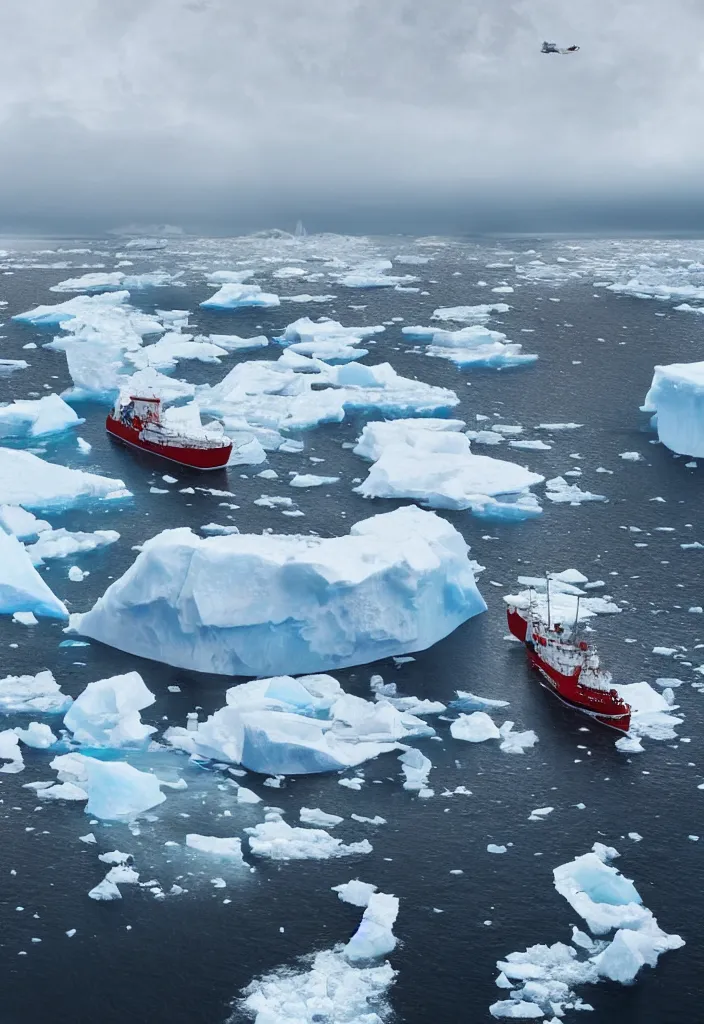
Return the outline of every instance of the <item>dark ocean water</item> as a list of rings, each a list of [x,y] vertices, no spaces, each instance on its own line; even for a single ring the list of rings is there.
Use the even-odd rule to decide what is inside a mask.
[[[154,755],[189,780],[188,791],[172,791],[134,836],[125,825],[90,824],[80,804],[41,804],[23,783],[54,777],[47,752],[24,749],[25,771],[0,780],[0,944],[3,963],[2,1024],[69,1020],[76,1024],[225,1022],[241,987],[266,971],[350,937],[361,912],[339,901],[329,887],[357,876],[401,897],[397,948],[390,958],[399,975],[390,996],[397,1022],[459,1024],[491,1020],[496,960],[535,943],[567,942],[578,917],[552,887],[552,869],[601,841],[621,851],[618,866],[635,884],[663,928],[688,942],[627,988],[605,983],[579,991],[603,1024],[690,1024],[701,1019],[701,877],[703,696],[689,684],[702,679],[689,668],[650,653],[655,645],[687,648],[686,660],[697,666],[704,621],[686,609],[704,603],[701,550],[682,550],[679,544],[704,539],[701,475],[657,443],[640,408],[655,364],[696,359],[704,351],[699,320],[655,302],[623,298],[593,287],[590,275],[558,287],[528,282],[507,298],[513,309],[490,323],[541,356],[536,365],[514,371],[460,371],[450,363],[412,352],[396,324],[379,337],[365,363],[388,359],[399,373],[456,389],[462,404],[452,413],[472,426],[477,413],[530,429],[541,422],[579,421],[582,429],[555,434],[552,451],[475,450],[526,464],[549,478],[578,465],[585,473],[577,483],[610,499],[576,508],[545,502],[542,518],[521,524],[488,524],[463,513],[447,513],[486,570],[478,579],[490,610],[399,669],[390,660],[335,674],[346,689],[366,697],[373,672],[397,683],[400,693],[448,701],[458,688],[511,701],[506,716],[540,736],[536,747],[522,756],[507,756],[494,745],[456,743],[440,720],[437,739],[416,743],[433,760],[434,799],[420,800],[400,787],[398,760],[391,754],[363,766],[367,783],[359,793],[340,787],[334,775],[289,779],[279,791],[247,782],[294,824],[303,805],[347,816],[334,833],[347,841],[370,838],[372,855],[335,861],[260,865],[246,875],[162,845],[191,831],[234,835],[262,819],[261,807],[238,806],[215,773],[189,767],[175,754]],[[133,546],[167,527],[233,520],[241,530],[343,534],[351,523],[404,502],[367,502],[350,491],[366,464],[341,445],[359,433],[360,418],[307,432],[305,452],[268,456],[280,480],[257,480],[258,467],[234,467],[204,483],[235,492],[239,510],[220,509],[211,494],[149,494],[150,486],[172,471],[182,488],[203,480],[112,444],[104,433],[105,405],[84,402],[79,434],[94,445],[88,457],[78,454],[73,434],[46,442],[46,458],[121,478],[135,495],[131,503],[47,514],[54,527],[118,529],[122,540],[102,552],[48,563],[46,580],[73,611],[85,610],[134,560]],[[645,753],[628,758],[614,749],[614,735],[564,708],[537,685],[519,647],[506,643],[502,594],[515,589],[516,576],[571,567],[604,581],[624,613],[595,621],[602,659],[622,683],[675,675],[685,682],[675,693],[684,719],[677,742],[644,741]],[[538,248],[548,263],[561,243],[503,241],[440,248],[429,266],[395,270],[420,274],[431,296],[383,290],[353,292],[338,286],[305,289],[338,293],[330,305],[216,313],[197,309],[211,291],[199,274],[186,275],[188,288],[151,290],[132,297],[140,309],[190,309],[199,333],[274,334],[299,315],[329,315],[348,323],[378,324],[401,315],[407,324],[427,324],[433,308],[496,299],[474,281],[500,282],[508,271],[484,269],[500,249]],[[175,670],[101,646],[59,649],[62,625],[44,621],[31,629],[0,620],[0,676],[51,668],[64,691],[75,696],[91,681],[136,668],[159,699],[142,717],[152,725],[184,724],[187,711],[221,707],[229,679]],[[2,358],[27,358],[31,368],[0,380],[0,400],[69,387],[64,354],[21,346],[53,334],[10,322],[10,314],[64,298],[47,291],[50,285],[83,270],[18,269],[0,279]],[[115,848],[132,852],[142,880],[155,878],[165,890],[178,878],[187,893],[159,901],[145,888],[123,886],[123,901],[97,904],[85,895],[105,873],[96,853]],[[338,485],[294,494],[306,517],[291,522],[251,502],[262,494],[286,494],[289,470],[341,475]],[[236,359],[229,356],[221,367],[182,362],[175,375],[198,382],[219,380]],[[188,265],[188,255],[163,256],[132,270]],[[80,585],[66,580],[73,561],[92,573]],[[377,829],[348,820],[352,813],[388,819]],[[531,809],[548,805],[556,810],[543,822],[528,822]],[[486,853],[490,843],[513,843],[505,857]],[[458,784],[469,787],[473,796],[440,797]],[[98,848],[77,841],[88,830],[98,836]],[[625,462],[618,455],[639,450],[645,461]],[[113,253],[116,243],[80,243]],[[393,254],[401,243],[378,241]],[[190,262],[210,266],[207,254]]]

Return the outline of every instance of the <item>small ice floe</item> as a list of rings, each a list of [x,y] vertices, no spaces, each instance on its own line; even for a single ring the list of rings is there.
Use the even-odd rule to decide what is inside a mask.
[[[670,713],[678,708],[672,694],[672,701],[668,700],[667,688],[660,694],[645,681],[631,684],[616,684],[615,688],[619,694],[631,707],[631,716],[629,738],[638,739],[645,737],[656,740],[671,740],[677,738],[675,730],[684,719]],[[618,740],[617,745],[622,752],[640,752],[636,744],[632,748]]]
[[[458,306],[454,307],[439,307],[433,313],[431,319],[446,322],[485,323],[493,313],[507,313],[511,307],[505,303],[500,303]]]
[[[17,611],[13,613],[12,620],[14,622],[26,626],[33,626],[38,624],[38,620],[32,611]]]
[[[202,335],[196,336],[195,341],[197,342],[208,341],[213,345],[230,353],[234,353],[260,349],[268,346],[269,342],[267,337],[262,335],[249,338],[245,338],[235,335],[211,334],[206,336]]]
[[[580,623],[597,615],[621,613],[622,607],[603,597],[589,597],[586,592],[604,585],[602,580],[590,584],[585,575],[573,569],[569,569],[562,572],[549,573],[550,587],[551,621],[573,624],[578,614]],[[525,589],[517,593],[503,596],[505,603],[521,609],[527,609],[533,601],[539,615],[547,622],[547,577],[518,576],[518,581]]]
[[[253,681],[229,689],[226,693],[227,704],[193,729],[173,727],[164,732],[164,740],[196,757],[241,764],[248,770],[260,773],[307,774],[344,769],[399,748],[408,738],[434,735],[434,730],[422,720],[383,701],[372,702],[346,693],[332,676],[318,675],[295,679],[285,676]]]
[[[426,355],[451,361],[461,368],[490,368],[499,369],[510,368],[532,364],[538,360],[538,354],[523,353],[521,344],[510,341],[504,333],[487,329],[478,323],[455,331],[441,330],[415,326],[402,328],[402,332],[405,336],[426,341]]]
[[[578,505],[584,502],[593,501],[605,501],[609,500],[605,496],[582,490],[577,484],[569,484],[561,475],[546,482],[546,497],[550,500],[556,503],[564,503],[572,505]]]
[[[73,532],[62,528],[42,531],[37,541],[26,548],[34,566],[42,565],[45,560],[56,558],[63,558],[96,550],[114,543],[119,540],[120,534],[113,530],[98,530],[91,532]]]
[[[496,1019],[541,1019],[553,1014],[552,1020],[561,1019],[567,1009],[591,1010],[573,991],[578,986],[608,980],[628,984],[634,982],[643,965],[655,967],[661,953],[684,946],[684,940],[679,935],[669,935],[661,929],[651,911],[645,907],[635,886],[608,862],[619,855],[616,850],[596,842],[593,851],[555,869],[554,877],[557,890],[586,922],[595,937],[615,932],[611,939],[596,939],[573,926],[572,944],[535,945],[522,952],[512,953],[498,963],[497,988],[510,991],[509,998],[494,1003],[489,1010]]]
[[[28,368],[30,364],[24,360],[15,360],[2,358],[4,359],[0,359],[0,377],[5,377],[19,370],[26,369]]]
[[[77,753],[70,753],[54,757],[49,766],[57,771],[59,782],[69,785],[70,799],[81,799],[75,792],[81,793],[83,799],[87,799],[86,813],[105,820],[129,820],[165,801],[157,776],[139,770],[124,761],[103,761]],[[52,789],[62,790],[61,786],[39,792],[41,798],[66,798],[62,792],[53,794]]]
[[[499,845],[491,843],[487,845],[487,852],[491,854],[505,854],[507,851],[507,847],[504,845]]]
[[[371,896],[377,891],[378,887],[370,883],[366,883],[356,879],[351,880],[351,881],[332,887],[332,891],[338,892],[338,899],[351,905],[364,908],[368,906]]]
[[[75,411],[56,394],[51,394],[35,400],[16,400],[8,404],[0,404],[0,438],[10,437],[15,438],[34,438],[62,432],[85,421],[77,415]]]
[[[535,809],[531,811],[528,821],[541,821],[543,820],[554,811],[554,808],[549,806]]]
[[[457,700],[450,702],[450,707],[463,712],[478,710],[489,711],[509,706],[508,701],[482,697],[467,691],[457,690]]]
[[[73,741],[90,747],[103,747],[112,748],[145,746],[156,729],[141,722],[140,711],[154,703],[156,697],[146,686],[141,676],[136,671],[90,683],[75,700],[64,717],[64,724],[73,735]]]
[[[280,306],[280,300],[278,295],[264,292],[261,287],[252,284],[238,283],[224,283],[210,298],[200,303],[201,307],[207,309],[220,309],[225,310],[249,307],[259,307],[268,308]]]
[[[117,291],[121,289],[138,290],[150,287],[185,287],[185,282],[181,281],[182,272],[173,274],[163,271],[159,271],[135,275],[126,275],[119,271],[109,273],[87,273],[78,278],[68,279],[51,286],[48,290],[60,293],[75,292],[88,294],[109,291]]]
[[[571,422],[566,422],[564,423],[544,423],[538,424],[538,429],[542,429],[551,432],[579,429],[584,426],[582,424]]]
[[[372,847],[367,839],[345,845],[341,840],[334,837],[324,830],[315,828],[303,828],[291,826],[281,818],[276,818],[246,829],[249,839],[250,852],[255,856],[280,861],[303,860],[322,860],[371,853]]]
[[[298,488],[311,488],[334,484],[339,482],[339,476],[321,476],[313,474],[300,474],[296,473],[289,481],[290,486]]]
[[[19,738],[15,731],[11,729],[0,731],[0,760],[7,762],[0,767],[0,773],[11,774],[15,774],[22,771],[24,767],[24,762],[19,745]]]
[[[50,671],[44,670],[35,675],[8,676],[0,680],[0,711],[7,713],[13,712],[34,713],[60,713],[68,708],[72,701],[71,697],[63,693]]]
[[[192,833],[186,835],[186,845],[196,851],[218,857],[226,858],[232,862],[244,865],[245,863],[241,849],[241,841],[239,837],[225,838],[208,836]]]
[[[420,798],[427,798],[434,795],[434,791],[428,787],[428,779],[429,773],[433,766],[431,761],[416,748],[410,748],[398,757],[402,765],[402,771],[405,777],[403,788],[413,792],[417,792]]]
[[[462,714],[450,724],[450,732],[453,738],[474,743],[483,742],[489,739],[497,739],[501,736],[499,730],[488,714],[482,711],[476,711],[471,714]]]
[[[399,420],[385,423],[375,422],[365,425],[354,451],[366,457],[373,451],[375,460],[364,482],[353,490],[366,498],[411,498],[437,509],[468,509],[481,518],[514,521],[538,516],[542,511],[530,488],[545,479],[515,463],[472,454],[468,437],[454,429],[442,429],[433,424],[429,427],[421,420]]]
[[[643,461],[643,456],[639,452],[631,451],[627,451],[619,454],[619,456],[622,460],[629,461]]]
[[[377,259],[362,263],[349,272],[342,275],[339,279],[340,284],[345,287],[357,289],[394,287],[418,281],[417,277],[411,275],[393,276],[386,272],[392,269],[391,261],[384,259]]]
[[[398,911],[398,898],[377,891],[375,886],[368,886],[364,904],[361,888],[356,890],[357,900],[354,905],[365,906],[365,913],[355,934],[346,945],[320,951],[302,959],[298,968],[285,966],[252,981],[244,990],[237,1004],[238,1014],[259,1023],[289,1020],[298,1024],[313,1024],[324,1019],[352,1024],[379,1024],[388,1019],[391,1012],[387,999],[389,989],[395,979],[395,973],[389,962],[374,966],[374,961],[394,949],[397,940],[392,931]],[[347,883],[361,887],[365,883]],[[369,959],[371,963],[357,966]]]
[[[446,710],[446,706],[442,702],[411,696],[399,696],[396,683],[385,683],[382,676],[375,674],[370,679],[370,688],[374,694],[377,702],[388,703],[398,711],[416,716],[426,716],[440,714]],[[401,664],[416,660],[412,658],[393,658],[397,667]]]
[[[287,326],[283,334],[274,339],[281,345],[301,355],[312,357],[332,364],[345,363],[359,359],[368,354],[368,350],[357,346],[365,339],[385,331],[385,326],[359,327],[344,327],[340,322],[325,318],[321,318],[316,322],[304,317]]]
[[[47,724],[34,721],[29,723],[26,728],[19,727],[15,727],[14,731],[21,742],[28,746],[38,749],[47,749],[52,746],[57,742],[57,738]]]
[[[318,808],[311,808],[301,807],[299,814],[299,820],[305,824],[326,828],[333,827],[343,822],[344,818],[341,816],[327,813]]]
[[[538,737],[533,730],[527,730],[520,732],[513,732],[514,723],[510,721],[506,721],[499,729],[501,740],[499,747],[504,753],[523,754],[526,749],[531,749],[538,741]]]

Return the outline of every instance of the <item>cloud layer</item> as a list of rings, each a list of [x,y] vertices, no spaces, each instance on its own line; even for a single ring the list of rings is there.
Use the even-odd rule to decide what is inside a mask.
[[[457,215],[460,227],[520,224],[528,212],[601,210],[606,220],[630,209],[635,218],[658,215],[652,204],[674,212],[675,200],[696,201],[704,163],[704,138],[700,123],[704,106],[704,4],[699,0],[569,0],[337,0],[78,0],[9,0],[0,7],[4,57],[0,65],[0,125],[3,141],[0,199],[0,226],[110,224],[120,220],[165,219],[212,230],[254,226],[304,214],[323,227],[352,227],[356,217],[368,230],[377,217],[381,228]],[[545,56],[539,52],[542,39],[582,46],[575,56]]]

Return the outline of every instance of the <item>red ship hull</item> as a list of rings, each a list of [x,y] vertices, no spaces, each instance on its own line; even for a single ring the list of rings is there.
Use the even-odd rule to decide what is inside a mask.
[[[576,668],[571,674],[562,673],[541,656],[541,645],[528,636],[528,621],[513,608],[507,608],[507,616],[510,632],[525,644],[530,665],[540,673],[542,685],[566,705],[588,715],[601,723],[624,733],[629,732],[631,708],[618,695],[615,691],[597,689],[580,684],[580,669]]]
[[[110,434],[121,442],[187,467],[205,471],[221,469],[226,466],[232,451],[232,445],[216,447],[192,447],[172,445],[163,445],[143,440],[138,429],[127,425],[108,414],[106,421],[106,429]]]

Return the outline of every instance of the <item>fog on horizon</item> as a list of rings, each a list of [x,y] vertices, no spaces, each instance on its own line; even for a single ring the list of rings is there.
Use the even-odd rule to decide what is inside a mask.
[[[624,0],[616,7],[611,0],[439,0],[427,5],[404,0],[260,0],[256,7],[237,0],[67,0],[7,0],[0,10],[4,55],[0,68],[0,230],[103,231],[127,222],[171,222],[190,230],[223,234],[277,225],[290,228],[300,216],[312,230],[377,231],[697,230],[704,227],[704,135],[701,130],[704,107],[704,4],[699,0]],[[582,47],[574,55],[541,55],[542,40]]]

